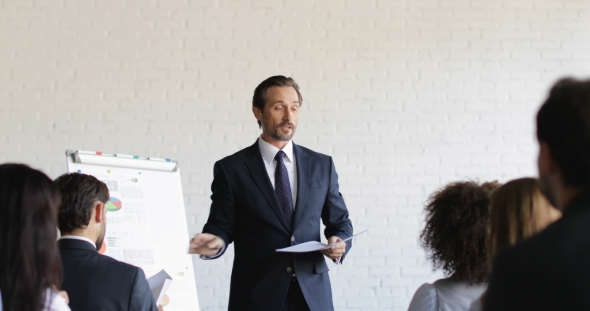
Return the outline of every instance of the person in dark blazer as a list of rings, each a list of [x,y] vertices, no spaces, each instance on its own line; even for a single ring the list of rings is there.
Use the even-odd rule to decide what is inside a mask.
[[[337,174],[331,157],[313,151],[293,143],[291,139],[296,130],[299,111],[302,101],[298,86],[293,79],[282,76],[273,76],[262,82],[255,90],[253,98],[253,112],[262,130],[262,136],[252,145],[215,163],[210,214],[202,233],[198,234],[191,240],[189,252],[202,255],[205,259],[217,258],[223,254],[229,244],[234,242],[235,254],[230,287],[229,310],[268,310],[272,311],[295,310],[329,311],[334,309],[328,270],[324,255],[339,264],[352,246],[350,242],[340,244],[325,251],[293,254],[278,252],[274,250],[310,241],[320,241],[320,219],[325,226],[324,234],[330,244],[352,235],[353,231],[348,211],[339,190]]]
[[[561,218],[536,235],[512,247],[500,251],[494,261],[491,278],[484,305],[484,310],[489,311],[502,310],[590,310],[590,135],[590,80],[582,81],[571,79],[562,79],[553,86],[547,99],[537,114],[537,136],[540,147],[538,159],[538,167],[541,185],[550,201],[563,212]]]
[[[71,173],[60,176],[55,182],[61,190],[62,198],[62,204],[58,216],[59,228],[62,235],[58,242],[62,260],[64,273],[63,289],[68,292],[71,311],[153,311],[157,310],[156,304],[142,269],[98,253],[97,248],[102,244],[106,229],[106,211],[105,204],[109,199],[109,194],[107,186],[93,176],[77,173]]]

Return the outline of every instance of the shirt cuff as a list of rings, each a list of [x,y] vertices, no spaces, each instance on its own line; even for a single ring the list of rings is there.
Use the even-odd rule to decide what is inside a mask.
[[[224,252],[226,248],[225,242],[223,246],[220,250],[216,255],[212,256],[208,256],[200,255],[200,258],[204,260],[211,260],[219,258]]]

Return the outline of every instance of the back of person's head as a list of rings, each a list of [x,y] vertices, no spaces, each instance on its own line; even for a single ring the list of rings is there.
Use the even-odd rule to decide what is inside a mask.
[[[522,178],[510,181],[498,188],[492,195],[490,205],[490,214],[489,249],[490,261],[497,251],[504,247],[509,246],[542,230],[561,216],[561,212],[554,208],[542,193],[537,179],[531,178]]]
[[[471,283],[478,284],[485,282],[488,277],[488,272],[486,242],[490,194],[501,185],[496,182],[487,182],[482,184],[472,181],[462,181],[448,184],[430,196],[425,207],[426,217],[425,227],[420,236],[422,245],[427,251],[435,269],[442,268],[446,275],[457,281],[466,280]]]
[[[559,167],[563,183],[572,187],[585,188],[590,188],[590,80],[579,80],[567,78],[558,81],[552,88],[547,99],[540,109],[537,115],[537,137],[539,142],[547,144],[554,160]]]
[[[60,195],[58,189],[46,175],[39,171],[22,164],[1,164],[0,169],[0,286],[3,308],[10,311],[38,311],[43,309],[48,289],[61,287],[62,277],[62,271],[61,262],[57,245],[57,214],[60,202]]]
[[[105,204],[109,199],[109,192],[107,186],[102,182],[93,176],[79,173],[69,173],[58,177],[55,181],[61,191],[62,199],[62,204],[58,216],[59,228],[62,234],[72,233],[75,230],[85,228],[89,224],[96,200]]]

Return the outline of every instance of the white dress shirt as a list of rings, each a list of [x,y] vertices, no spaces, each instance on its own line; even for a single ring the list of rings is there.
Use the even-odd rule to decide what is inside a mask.
[[[295,208],[297,195],[297,177],[296,162],[293,150],[293,144],[291,140],[282,150],[264,141],[261,136],[258,140],[258,144],[268,176],[274,188],[275,186],[275,174],[277,162],[274,158],[279,151],[281,150],[287,155],[282,159],[287,169],[293,202],[293,208]]]
[[[258,140],[258,144],[263,160],[265,167],[273,188],[275,187],[275,174],[277,161],[273,159],[279,151],[282,150],[286,156],[282,159],[285,165],[288,173],[289,181],[292,194],[293,204],[293,211],[295,209],[297,194],[297,177],[296,162],[293,150],[293,144],[290,140],[287,145],[282,149],[279,149],[265,141],[260,137]],[[210,257],[206,256],[200,256],[201,259],[209,260],[218,258],[223,252],[227,246],[225,244],[216,255]]]
[[[55,291],[48,289],[46,293],[46,300],[45,305],[43,310],[46,311],[71,311],[71,310],[68,305],[64,298],[55,292]]]

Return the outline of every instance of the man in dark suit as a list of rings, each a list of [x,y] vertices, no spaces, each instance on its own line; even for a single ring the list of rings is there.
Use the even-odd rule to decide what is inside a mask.
[[[296,254],[274,252],[278,249],[310,241],[320,241],[320,218],[325,226],[324,234],[330,244],[352,235],[352,227],[345,204],[339,190],[337,175],[332,158],[292,143],[291,139],[296,130],[299,112],[302,101],[298,86],[293,79],[282,76],[273,76],[262,82],[254,92],[252,109],[263,135],[252,145],[217,162],[214,167],[214,179],[212,185],[212,203],[209,218],[202,232],[191,240],[190,251],[207,259],[217,258],[223,254],[229,244],[234,242],[235,252],[230,291],[229,310],[268,310],[272,311],[293,310],[333,311],[332,295],[327,266],[321,252],[313,252]],[[339,264],[352,245],[348,241],[323,251],[324,255]]]
[[[109,199],[109,194],[107,186],[93,176],[76,173],[61,175],[55,182],[61,190],[62,202],[58,217],[60,230],[62,235],[58,242],[63,265],[64,277],[62,288],[68,293],[71,311],[133,311],[153,311],[157,310],[155,302],[143,271],[139,268],[98,253],[97,249],[102,243],[105,235],[106,225],[106,211],[105,204]]]
[[[495,259],[488,291],[486,296],[484,309],[488,311],[501,310],[590,310],[590,80],[582,81],[571,79],[563,79],[556,83],[550,92],[549,97],[537,113],[537,136],[540,147],[538,159],[539,176],[542,185],[552,203],[563,211],[563,217],[535,236],[499,253]]]

